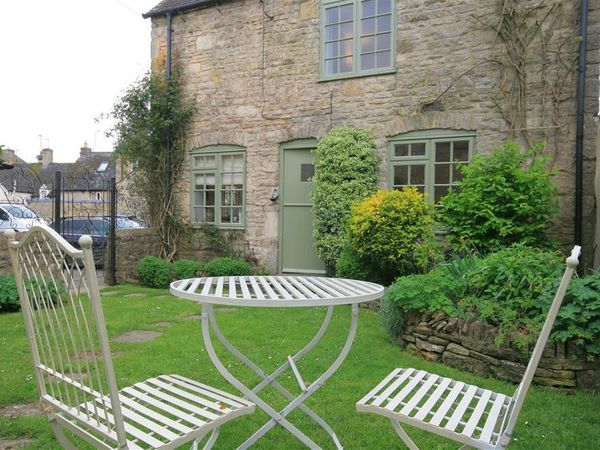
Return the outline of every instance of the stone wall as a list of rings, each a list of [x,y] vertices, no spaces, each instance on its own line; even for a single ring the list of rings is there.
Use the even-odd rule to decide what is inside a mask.
[[[387,186],[387,138],[401,133],[432,129],[470,130],[476,134],[476,152],[488,152],[512,136],[526,146],[523,129],[511,130],[505,114],[498,109],[496,94],[504,81],[497,61],[507,56],[491,24],[498,24],[499,0],[396,1],[396,72],[391,74],[327,81],[320,81],[319,64],[320,38],[320,0],[255,1],[235,0],[174,15],[172,26],[172,62],[181,68],[185,95],[196,104],[196,111],[189,129],[188,150],[218,144],[240,145],[246,149],[247,168],[245,241],[253,254],[272,270],[276,270],[280,204],[269,200],[273,189],[280,186],[280,148],[282,143],[299,139],[320,138],[338,124],[372,129],[381,158],[381,186]],[[576,71],[579,0],[549,0],[544,7],[554,9],[543,25],[544,40],[537,34],[527,49],[527,74],[526,127],[531,143],[550,137],[547,150],[553,157],[560,189],[560,203],[563,213],[555,220],[554,233],[567,247],[573,242]],[[590,0],[584,148],[584,254],[591,260],[595,201],[592,179],[595,166],[595,119],[598,109],[598,83],[600,0]],[[154,68],[164,64],[166,52],[166,19],[160,16],[152,20],[152,55]],[[185,214],[189,216],[190,194],[190,175],[186,171],[178,187]],[[570,64],[566,75],[552,65],[552,54],[560,46],[565,53],[558,60]],[[558,103],[554,103],[551,87],[558,82],[563,86]],[[552,105],[560,105],[558,117],[552,117]]]
[[[408,350],[419,355],[428,360],[442,362],[447,365],[472,372],[482,376],[491,376],[520,383],[529,358],[515,346],[507,345],[499,347],[494,342],[498,328],[482,323],[451,318],[440,312],[435,314],[414,312],[408,313],[406,329],[400,338]],[[534,378],[534,382],[541,385],[565,388],[600,389],[600,361],[591,363],[574,355],[568,344],[549,342],[545,349]]]

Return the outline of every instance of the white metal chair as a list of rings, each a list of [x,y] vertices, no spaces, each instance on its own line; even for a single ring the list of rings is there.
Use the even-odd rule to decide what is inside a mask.
[[[35,373],[42,406],[47,415],[54,433],[63,447],[70,449],[77,448],[66,436],[63,429],[67,429],[98,448],[152,448],[171,449],[192,441],[195,449],[198,442],[210,432],[205,448],[210,448],[216,440],[220,426],[231,419],[254,411],[254,403],[179,375],[165,375],[154,377],[125,388],[118,390],[113,367],[92,252],[92,238],[84,235],[79,241],[82,250],[75,249],[53,230],[44,225],[34,225],[18,243],[13,230],[6,232],[27,332],[32,352]]]
[[[516,422],[569,283],[578,262],[581,247],[575,246],[570,256],[566,260],[567,266],[521,382],[512,397],[412,368],[399,368],[394,370],[356,404],[357,410],[361,412],[372,412],[389,418],[396,432],[410,450],[418,448],[401,426],[401,423],[419,428],[464,444],[463,447],[472,447],[480,449],[505,449],[511,440]]]

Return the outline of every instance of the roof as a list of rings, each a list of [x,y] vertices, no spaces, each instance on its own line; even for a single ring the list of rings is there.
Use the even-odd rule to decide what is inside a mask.
[[[45,185],[48,189],[53,187],[56,171],[61,172],[65,191],[102,191],[108,189],[108,181],[115,176],[115,163],[111,160],[112,152],[97,152],[82,156],[73,163],[50,163],[47,167],[43,167],[38,163],[15,164],[12,169],[0,171],[0,184],[7,190],[38,195],[40,186]],[[102,163],[109,163],[104,171],[97,171]]]
[[[190,9],[205,6],[210,6],[217,3],[217,0],[163,0],[147,12],[141,15],[145,18],[149,18],[164,15],[170,13],[181,12]]]

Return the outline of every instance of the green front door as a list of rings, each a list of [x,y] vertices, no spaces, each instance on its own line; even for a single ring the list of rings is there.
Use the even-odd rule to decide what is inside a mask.
[[[325,267],[322,261],[317,256],[312,236],[312,202],[310,197],[313,185],[312,178],[314,172],[313,157],[311,150],[317,143],[296,143],[283,146],[282,151],[281,216],[280,243],[280,272],[313,273],[320,274],[325,273]]]

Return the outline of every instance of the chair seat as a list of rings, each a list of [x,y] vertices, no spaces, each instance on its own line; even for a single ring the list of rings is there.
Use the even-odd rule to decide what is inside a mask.
[[[405,424],[417,427],[478,448],[492,448],[496,446],[510,408],[512,398],[502,394],[412,368],[397,368],[386,377],[379,384],[357,403],[357,410],[361,412],[373,412]]]
[[[233,418],[254,412],[255,405],[247,400],[178,375],[161,375],[119,390],[119,396],[127,439],[128,448],[175,448],[184,443],[203,435]],[[103,396],[94,401],[80,405],[80,411],[89,415],[92,420],[88,419],[87,423],[93,426],[93,416],[105,414],[97,406],[103,402],[109,409],[111,404],[108,396]],[[107,420],[114,425],[114,417],[109,412]],[[114,432],[108,433],[117,437]]]

